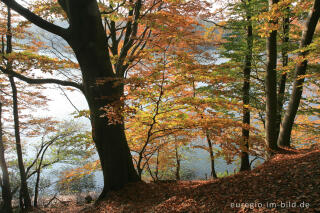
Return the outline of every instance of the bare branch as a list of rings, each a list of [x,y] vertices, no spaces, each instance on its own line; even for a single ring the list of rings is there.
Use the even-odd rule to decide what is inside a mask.
[[[6,5],[21,15],[29,21],[41,28],[47,31],[62,37],[62,38],[67,39],[68,33],[68,29],[63,28],[58,26],[43,19],[32,12],[26,8],[19,4],[14,0],[2,0],[0,1],[6,4]]]
[[[35,79],[27,77],[18,73],[2,67],[0,67],[0,70],[4,73],[10,75],[17,78],[30,84],[58,84],[63,86],[67,86],[74,87],[78,89],[83,92],[84,92],[82,85],[79,84],[74,82],[69,81],[65,81],[56,79]]]

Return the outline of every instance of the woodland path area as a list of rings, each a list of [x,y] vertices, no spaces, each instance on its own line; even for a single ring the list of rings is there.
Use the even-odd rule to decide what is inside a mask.
[[[111,193],[108,200],[97,206],[89,205],[80,207],[72,205],[69,207],[42,209],[46,212],[122,212],[228,212],[320,212],[320,149],[315,150],[287,150],[287,153],[276,154],[272,159],[250,172],[245,172],[231,176],[215,180],[203,181],[187,181],[151,183],[144,183],[127,186],[125,189]],[[277,207],[272,207],[275,203]]]

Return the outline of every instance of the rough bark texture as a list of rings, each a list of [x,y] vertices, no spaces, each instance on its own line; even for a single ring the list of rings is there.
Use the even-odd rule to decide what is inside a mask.
[[[277,59],[277,31],[273,30],[267,39],[267,66],[265,78],[266,102],[266,114],[265,123],[266,141],[269,151],[278,149],[277,142],[277,133],[276,129],[277,121],[276,123],[277,113],[277,75],[276,71]],[[277,0],[269,0],[269,11],[279,1]],[[272,20],[271,24],[276,24],[278,20]]]
[[[250,170],[249,156],[248,152],[249,148],[249,138],[250,132],[248,128],[249,128],[250,124],[250,110],[248,106],[249,106],[250,102],[250,94],[249,96],[250,88],[250,78],[252,61],[253,33],[250,9],[251,4],[250,6],[251,1],[249,0],[247,4],[246,5],[247,9],[246,14],[247,12],[247,50],[245,58],[245,64],[243,72],[244,76],[243,88],[242,92],[243,92],[243,123],[246,127],[242,127],[242,140],[241,161],[240,171],[246,171]]]
[[[217,178],[216,171],[215,173],[214,159],[214,155],[212,147],[212,143],[208,132],[206,134],[207,140],[209,151],[210,156],[211,170],[211,177],[213,178]]]
[[[300,102],[303,90],[303,85],[305,78],[300,76],[306,75],[308,61],[306,59],[296,65],[295,72],[295,79],[292,92],[288,106],[288,108],[283,119],[278,140],[278,144],[281,146],[290,146],[291,133],[295,118]],[[319,20],[320,16],[320,0],[315,0],[313,7],[310,12],[307,19],[300,44],[300,48],[308,46],[312,41],[316,26]],[[303,51],[299,53],[299,57],[305,58],[309,51]]]
[[[282,49],[282,65],[284,68],[288,66],[288,61],[289,57],[288,57],[289,37],[290,17],[290,7],[286,8],[286,13],[284,18],[283,19],[283,27],[282,25],[283,30]],[[279,86],[278,97],[277,119],[277,140],[279,135],[283,109],[285,90],[287,77],[287,73],[285,72],[281,74],[281,78]]]
[[[6,212],[11,213],[12,211],[12,198],[10,182],[9,176],[8,169],[5,158],[5,149],[2,138],[3,138],[2,127],[2,104],[0,99],[0,163],[2,174],[2,176],[0,184],[1,185],[2,193],[3,204],[4,205],[0,206],[0,212]]]
[[[20,133],[18,108],[17,93],[16,85],[15,84],[14,79],[11,75],[9,78],[12,89],[13,106],[14,126],[15,131],[16,149],[18,161],[18,165],[20,176],[21,185],[20,190],[21,196],[23,199],[23,206],[21,206],[21,208],[28,209],[32,208],[30,196],[28,190],[27,179],[24,165],[23,161],[23,157],[21,144]]]

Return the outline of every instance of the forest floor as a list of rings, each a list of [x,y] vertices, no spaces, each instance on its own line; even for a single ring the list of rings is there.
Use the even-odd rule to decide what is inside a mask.
[[[270,160],[259,166],[250,172],[245,172],[222,178],[216,180],[200,181],[181,181],[149,183],[142,183],[129,185],[122,190],[110,193],[109,199],[101,203],[97,206],[90,204],[84,206],[74,205],[43,209],[46,212],[82,212],[86,213],[111,212],[159,212],[163,213],[168,212],[320,212],[320,149],[315,150],[287,150],[283,153],[278,153]]]

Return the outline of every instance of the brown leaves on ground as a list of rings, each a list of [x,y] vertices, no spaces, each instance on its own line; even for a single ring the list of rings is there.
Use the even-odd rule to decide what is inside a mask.
[[[125,189],[115,192],[110,193],[109,199],[103,202],[98,206],[84,209],[81,212],[159,212],[163,213],[168,212],[320,212],[320,150],[311,151],[305,150],[296,151],[292,151],[276,155],[271,160],[250,172],[245,172],[232,176],[216,180],[206,181],[181,181],[175,182],[141,183],[128,185]]]

